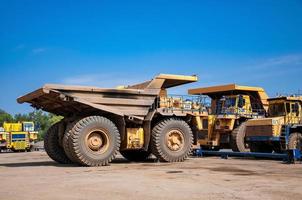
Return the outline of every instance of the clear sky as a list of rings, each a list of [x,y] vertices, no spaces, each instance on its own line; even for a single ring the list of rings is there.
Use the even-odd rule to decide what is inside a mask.
[[[278,93],[294,93],[302,89],[302,0],[207,0],[185,0],[181,1],[173,0],[119,1],[109,0],[87,1],[23,0],[0,0],[0,108],[14,114],[31,111],[30,105],[21,105],[16,103],[17,97],[34,90],[46,83],[55,83],[89,85],[104,87],[111,87],[139,82],[151,78],[155,75],[161,73],[188,74],[197,74],[201,80],[197,83],[174,89],[173,93],[186,93],[186,89],[193,87],[232,83],[264,87],[271,97]]]

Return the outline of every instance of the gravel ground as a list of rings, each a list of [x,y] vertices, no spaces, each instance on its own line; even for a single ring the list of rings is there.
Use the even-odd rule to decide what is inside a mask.
[[[288,165],[279,161],[230,158],[226,160],[215,157],[199,158],[191,158],[182,163],[158,163],[151,159],[143,163],[130,163],[119,156],[110,166],[102,167],[80,167],[69,165],[59,165],[49,159],[45,152],[32,152],[28,153],[0,153],[0,178],[1,182],[0,199],[21,200],[31,199],[29,200],[39,199],[48,200],[71,199],[75,200],[80,199],[116,199],[120,200],[127,199],[132,199],[157,200],[162,199],[166,200],[171,199],[175,200],[194,199],[272,199],[276,200],[281,199],[301,199],[302,191],[301,181],[302,179],[302,164]]]

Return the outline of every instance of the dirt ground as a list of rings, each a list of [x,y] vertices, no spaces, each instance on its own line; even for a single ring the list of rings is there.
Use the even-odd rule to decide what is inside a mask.
[[[302,179],[302,164],[289,165],[284,164],[280,161],[264,160],[238,159],[232,158],[226,160],[215,157],[199,158],[191,158],[182,163],[158,163],[152,160],[142,163],[130,163],[119,157],[109,166],[103,167],[80,167],[69,165],[59,165],[49,159],[45,152],[33,152],[29,153],[0,153],[0,180],[1,184],[0,195],[0,199],[20,199],[24,200],[29,199],[47,199],[51,200],[68,199],[109,199],[142,199],[146,200],[171,199],[175,200],[182,199],[271,199],[301,199],[302,191],[301,181]]]

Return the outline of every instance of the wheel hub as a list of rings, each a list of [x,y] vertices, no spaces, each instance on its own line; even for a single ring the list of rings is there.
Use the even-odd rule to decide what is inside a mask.
[[[86,139],[86,143],[89,149],[96,152],[103,152],[107,150],[109,143],[108,137],[106,133],[101,131],[93,131],[95,132],[91,132]]]
[[[167,135],[167,136],[166,140],[168,148],[173,151],[178,151],[182,149],[184,145],[184,140],[183,133],[177,130],[174,130],[170,131]]]

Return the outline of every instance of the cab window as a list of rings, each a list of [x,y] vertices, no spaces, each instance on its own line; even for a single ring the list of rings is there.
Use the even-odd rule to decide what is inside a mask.
[[[281,116],[285,115],[285,107],[284,105],[286,104],[280,103],[272,103],[274,104],[270,104],[269,107],[269,115],[272,117],[277,116]]]
[[[236,103],[236,98],[226,98],[224,107],[227,108],[231,107],[235,107]]]
[[[240,108],[244,107],[246,103],[245,99],[241,96],[239,96],[238,107]]]
[[[27,132],[34,131],[34,127],[32,123],[24,123],[23,126],[24,131],[29,131]]]
[[[299,104],[298,103],[294,103],[292,104],[291,105],[291,111],[292,113],[296,113],[296,116],[299,116]]]
[[[290,111],[291,106],[290,108],[290,103],[286,103],[286,112],[289,113],[290,113],[291,109]]]

